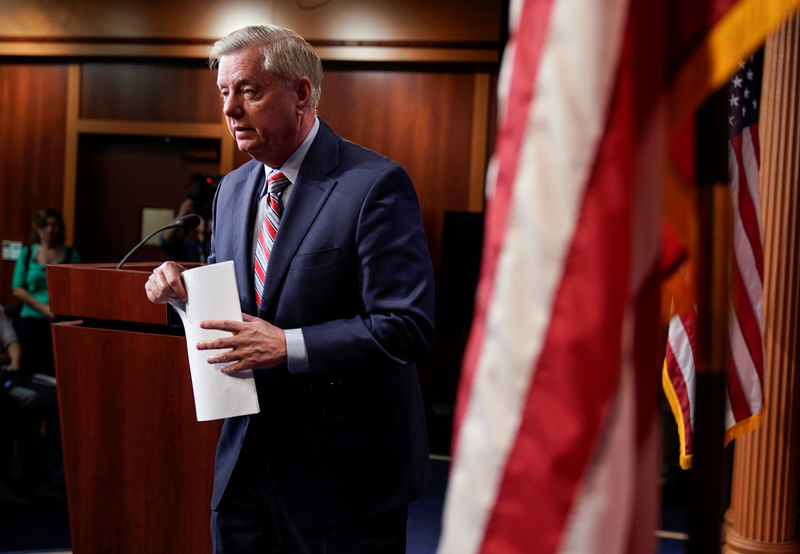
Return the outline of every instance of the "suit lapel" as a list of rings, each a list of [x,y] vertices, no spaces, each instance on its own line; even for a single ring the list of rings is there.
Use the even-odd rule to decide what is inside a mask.
[[[267,311],[273,296],[302,240],[328,198],[330,193],[336,185],[336,181],[328,176],[338,163],[337,137],[327,125],[320,120],[320,129],[301,167],[297,180],[293,185],[289,202],[282,216],[277,236],[270,256],[260,314]]]
[[[282,217],[277,237],[270,256],[261,308],[262,311],[269,305],[278,284],[283,278],[290,262],[306,233],[324,204],[335,184],[333,180],[325,177],[321,179],[299,176],[293,188],[290,201]]]
[[[259,192],[265,181],[265,175],[263,163],[255,162],[247,177],[235,190],[233,208],[231,214],[232,221],[230,222],[236,229],[234,236],[252,238],[258,204],[257,200]],[[234,241],[234,262],[238,269],[236,273],[240,299],[242,303],[243,310],[247,313],[253,314],[257,312],[254,293],[254,281],[252,267],[252,240]]]

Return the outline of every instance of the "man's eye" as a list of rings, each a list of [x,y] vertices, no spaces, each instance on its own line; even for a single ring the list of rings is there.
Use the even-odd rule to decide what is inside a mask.
[[[256,91],[253,89],[246,89],[242,92],[244,92],[244,94],[248,96],[252,96],[256,94]]]
[[[229,96],[229,92],[227,91],[222,91],[220,92],[221,98],[225,99]]]

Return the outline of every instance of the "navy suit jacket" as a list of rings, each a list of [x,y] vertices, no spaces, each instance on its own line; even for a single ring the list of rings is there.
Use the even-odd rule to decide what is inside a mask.
[[[252,238],[257,197],[266,177],[262,163],[251,161],[224,177],[215,196],[210,263],[234,260],[242,311],[259,316],[281,328],[302,328],[311,372],[291,375],[285,366],[254,372],[262,413],[225,420],[217,449],[212,509],[218,506],[240,455],[247,430],[267,453],[267,467],[288,513],[302,526],[317,526],[362,517],[405,504],[419,495],[430,476],[424,411],[415,362],[430,349],[433,332],[433,274],[416,193],[407,173],[395,162],[339,137],[323,122],[304,160],[283,216],[270,258],[261,308],[256,309],[252,271]]]

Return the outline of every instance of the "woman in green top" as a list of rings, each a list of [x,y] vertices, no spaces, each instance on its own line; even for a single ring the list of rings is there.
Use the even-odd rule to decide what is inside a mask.
[[[24,366],[34,372],[43,372],[54,375],[52,348],[49,325],[55,318],[54,314],[50,311],[45,266],[49,264],[64,263],[78,263],[80,258],[76,250],[64,244],[64,223],[60,212],[51,208],[44,208],[36,213],[33,224],[32,245],[22,249],[16,263],[13,281],[13,293],[22,303],[17,329],[23,352],[23,360]]]

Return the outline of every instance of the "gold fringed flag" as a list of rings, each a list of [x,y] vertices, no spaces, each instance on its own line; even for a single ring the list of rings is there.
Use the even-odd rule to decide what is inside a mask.
[[[733,257],[731,267],[730,306],[728,322],[728,357],[725,424],[726,428],[725,443],[760,424],[762,413],[764,378],[762,285],[763,277],[763,260],[759,194],[759,162],[760,156],[758,127],[761,69],[761,54],[756,54],[741,62],[728,87],[729,101],[729,164],[731,201],[733,216]],[[662,379],[663,386],[677,423],[680,446],[680,465],[685,469],[691,467],[693,454],[693,427],[695,419],[695,330],[697,314],[693,306],[671,316]]]

